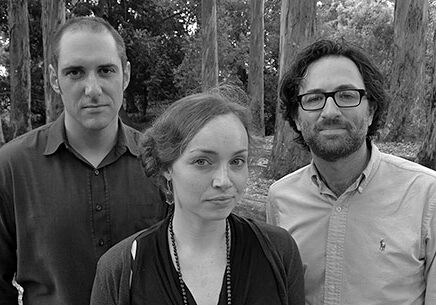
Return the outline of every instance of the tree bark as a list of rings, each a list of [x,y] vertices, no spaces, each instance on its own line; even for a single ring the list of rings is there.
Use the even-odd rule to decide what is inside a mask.
[[[424,90],[425,36],[427,21],[428,0],[395,0],[394,25],[394,57],[390,89],[392,97],[392,101],[390,105],[386,122],[386,134],[384,138],[387,141],[401,141],[407,133],[407,127],[411,125],[412,118],[410,115],[412,108],[417,105],[422,106],[425,94]]]
[[[427,118],[427,123],[424,136],[423,141],[419,150],[416,161],[421,164],[430,168],[436,170],[436,54],[435,56],[436,48],[436,30],[433,36],[433,71],[431,88],[430,109],[429,114]]]
[[[31,86],[30,63],[29,31],[28,20],[29,18],[27,0],[9,0],[9,17],[8,21],[9,25],[10,48],[9,52],[10,58],[11,110],[12,133],[14,138],[32,129],[31,124]]]
[[[259,136],[265,136],[264,107],[264,79],[263,75],[264,63],[264,0],[251,0],[250,3],[251,18],[250,39],[249,69],[248,80],[248,93],[251,101],[250,104],[250,108],[253,120],[254,133]]]
[[[3,129],[2,123],[2,119],[0,116],[0,147],[2,147],[5,143],[5,139]]]
[[[292,1],[286,0],[282,0],[280,27],[280,60],[279,83],[285,73],[290,67],[298,51],[312,40],[315,32],[315,26],[316,4],[315,0],[296,0]],[[277,179],[309,163],[310,161],[310,154],[294,141],[296,134],[284,119],[280,111],[280,103],[278,100],[276,112],[275,134],[271,156],[267,176]]]
[[[202,6],[201,10],[202,12],[201,20],[202,32],[202,90],[205,91],[218,85],[218,58],[217,37],[216,14],[216,0],[202,0],[201,4]]]
[[[41,13],[41,21],[43,41],[44,65],[44,90],[46,110],[46,123],[56,120],[63,110],[63,105],[60,96],[54,92],[50,84],[49,69],[50,60],[52,51],[50,47],[51,40],[58,27],[65,22],[65,4],[64,0],[41,0],[41,4],[42,8]]]

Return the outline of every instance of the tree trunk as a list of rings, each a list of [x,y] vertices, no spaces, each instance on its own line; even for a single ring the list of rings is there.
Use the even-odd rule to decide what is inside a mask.
[[[282,0],[280,28],[280,60],[279,83],[285,73],[290,67],[297,52],[311,41],[314,35],[316,8],[316,4],[315,0],[296,0],[292,1],[286,0]],[[292,140],[296,137],[296,134],[284,119],[280,111],[280,103],[278,100],[276,112],[275,134],[268,172],[268,176],[277,179],[309,163],[311,155]]]
[[[2,123],[2,119],[0,116],[0,147],[2,147],[5,143],[5,139],[3,129]]]
[[[218,85],[218,58],[217,37],[216,14],[216,0],[201,0],[202,9],[201,23],[202,29],[202,90],[205,91]]]
[[[11,91],[10,95],[11,103],[11,113],[12,133],[14,138],[32,129],[31,126],[31,87],[30,64],[29,32],[28,19],[29,18],[27,0],[9,0],[9,14],[10,48],[9,52],[10,56],[10,77]]]
[[[428,0],[395,0],[394,33],[394,57],[390,89],[392,97],[392,101],[390,105],[386,122],[386,130],[385,141],[398,141],[403,140],[412,121],[410,114],[414,106],[422,106],[424,99],[424,85],[425,41],[425,32],[427,25],[427,18]]]
[[[259,136],[265,136],[264,109],[264,79],[263,75],[264,63],[264,0],[251,0],[250,5],[251,17],[250,40],[249,68],[248,81],[248,93],[251,101],[250,108],[252,115],[254,128],[254,132]]]
[[[63,110],[63,105],[60,96],[54,92],[50,84],[49,68],[51,53],[50,43],[53,36],[59,26],[65,22],[65,2],[62,0],[41,0],[41,4],[42,8],[41,13],[41,21],[43,41],[44,61],[44,90],[46,110],[46,122],[50,122],[56,120],[57,118]]]
[[[436,48],[436,30],[433,36],[433,69],[431,95],[430,101],[431,101],[429,114],[427,118],[427,123],[424,136],[423,141],[417,156],[417,162],[432,169],[436,170],[436,54],[435,56]]]

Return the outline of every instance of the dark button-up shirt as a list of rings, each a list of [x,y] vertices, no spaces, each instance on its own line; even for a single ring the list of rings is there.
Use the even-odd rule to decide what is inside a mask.
[[[34,130],[8,143],[0,149],[0,304],[17,304],[17,291],[11,283],[15,272],[17,281],[24,289],[23,302],[27,305],[88,305],[97,261],[102,254],[114,244],[135,232],[155,223],[166,216],[167,208],[158,189],[145,175],[137,157],[139,153],[137,142],[140,133],[120,123],[117,144],[96,169],[69,146],[65,134],[63,115],[57,121]]]

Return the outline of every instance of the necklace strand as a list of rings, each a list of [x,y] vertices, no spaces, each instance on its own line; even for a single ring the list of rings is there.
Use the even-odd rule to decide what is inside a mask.
[[[174,256],[178,278],[180,285],[184,305],[188,305],[187,295],[184,281],[183,280],[180,265],[174,234],[173,227],[173,217],[171,217],[169,224],[169,230],[172,248]],[[226,228],[225,232],[226,248],[226,258],[225,277],[227,297],[227,304],[231,305],[231,277],[230,254],[230,237],[229,222],[226,218]]]

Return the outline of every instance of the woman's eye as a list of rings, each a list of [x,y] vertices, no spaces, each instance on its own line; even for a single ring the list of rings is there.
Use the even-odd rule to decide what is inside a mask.
[[[233,160],[232,160],[231,164],[236,166],[239,167],[243,166],[246,162],[246,160],[242,158],[238,158]]]
[[[198,166],[205,166],[210,164],[210,162],[205,159],[198,159],[194,161],[194,164]]]

